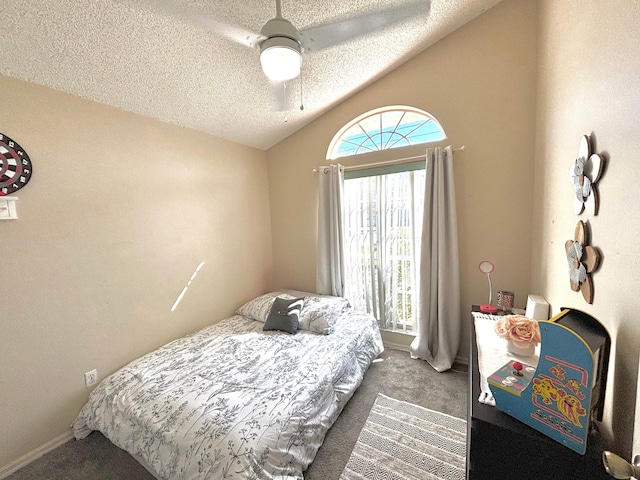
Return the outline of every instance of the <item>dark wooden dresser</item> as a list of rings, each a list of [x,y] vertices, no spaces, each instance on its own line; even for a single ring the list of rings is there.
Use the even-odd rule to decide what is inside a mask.
[[[560,444],[498,409],[478,402],[480,387],[474,318],[470,314],[471,320],[469,394],[467,421],[467,480],[564,480],[613,479],[605,471],[601,458],[604,444],[599,434],[592,434],[588,441],[586,455],[581,455]]]

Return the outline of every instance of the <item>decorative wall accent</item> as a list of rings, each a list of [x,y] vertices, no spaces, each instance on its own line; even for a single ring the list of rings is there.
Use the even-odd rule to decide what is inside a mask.
[[[580,291],[585,299],[589,304],[593,304],[593,285],[591,274],[598,268],[601,258],[601,254],[595,247],[588,245],[589,241],[588,237],[587,228],[584,222],[579,221],[576,226],[574,239],[565,241],[565,249],[569,268],[570,286],[573,291]]]
[[[0,133],[0,196],[5,196],[18,190],[27,184],[31,177],[32,173],[32,165],[29,157],[19,144],[4,134]]]
[[[589,215],[597,215],[599,202],[598,191],[597,193],[596,185],[602,174],[604,166],[604,159],[599,155],[592,152],[591,138],[587,134],[581,137],[578,156],[572,164],[569,172],[570,180],[574,188],[574,213],[579,216],[585,209]]]

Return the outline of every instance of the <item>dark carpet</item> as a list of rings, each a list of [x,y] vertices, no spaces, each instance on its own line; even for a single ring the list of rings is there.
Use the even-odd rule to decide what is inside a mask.
[[[461,418],[466,418],[467,402],[467,366],[456,364],[452,370],[439,374],[425,361],[411,359],[407,352],[387,349],[372,365],[367,372],[361,385],[328,433],[314,461],[305,473],[305,480],[337,480],[340,476],[377,397],[378,393]],[[9,476],[6,480],[154,480],[152,476],[126,452],[116,447],[96,431],[87,438],[79,441],[73,440],[68,442]]]

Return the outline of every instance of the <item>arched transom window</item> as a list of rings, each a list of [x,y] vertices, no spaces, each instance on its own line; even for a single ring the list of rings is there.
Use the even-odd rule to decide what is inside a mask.
[[[380,108],[370,111],[356,118],[340,129],[331,142],[327,154],[327,161],[342,157],[407,146],[441,141],[447,138],[442,127],[435,117],[424,111],[416,108],[404,106],[393,106]]]

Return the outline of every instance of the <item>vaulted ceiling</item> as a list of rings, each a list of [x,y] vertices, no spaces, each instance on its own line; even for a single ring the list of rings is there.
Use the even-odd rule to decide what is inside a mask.
[[[352,94],[398,66],[501,0],[432,0],[420,13],[405,21],[318,51],[303,51],[302,76],[284,85],[271,83],[261,71],[258,48],[251,48],[236,41],[246,31],[259,33],[262,26],[275,15],[275,0],[3,0],[0,6],[3,28],[0,43],[0,73],[167,122],[188,127],[259,149],[268,149]],[[282,15],[301,30],[398,7],[415,6],[417,0],[282,0]]]

